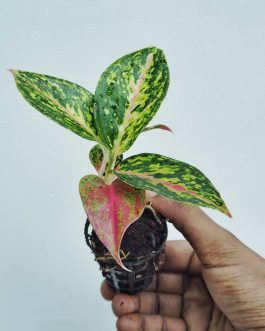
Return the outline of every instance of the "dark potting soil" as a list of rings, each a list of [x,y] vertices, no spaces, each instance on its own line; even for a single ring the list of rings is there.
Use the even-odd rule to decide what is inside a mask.
[[[130,225],[124,235],[121,245],[120,255],[125,266],[129,262],[133,260],[142,260],[148,258],[151,254],[159,249],[165,240],[167,233],[166,219],[162,216],[158,214],[150,207],[146,207],[141,217],[136,221]],[[90,243],[88,243],[95,255],[96,259],[100,264],[102,270],[110,270],[115,267],[116,270],[122,269],[118,266],[104,245],[100,241],[93,230],[90,236],[89,234],[89,239]]]

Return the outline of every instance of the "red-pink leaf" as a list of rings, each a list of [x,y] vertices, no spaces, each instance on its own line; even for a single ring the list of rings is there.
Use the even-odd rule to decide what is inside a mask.
[[[93,175],[89,175],[82,178],[79,185],[80,195],[88,218],[93,228],[100,240],[107,248],[119,265],[125,269],[128,270],[123,264],[119,252],[122,238],[127,228],[140,217],[145,207],[145,191],[129,185],[117,179],[110,185],[106,185],[100,177]]]

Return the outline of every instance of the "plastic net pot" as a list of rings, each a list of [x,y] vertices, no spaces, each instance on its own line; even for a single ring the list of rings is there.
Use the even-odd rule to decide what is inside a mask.
[[[106,248],[100,241],[95,233],[90,226],[89,220],[87,219],[84,232],[86,241],[95,256],[95,260],[99,263],[102,274],[106,279],[108,284],[114,289],[119,292],[124,292],[130,294],[134,294],[140,292],[150,284],[155,274],[159,269],[164,260],[164,254],[165,242],[167,238],[167,226],[166,219],[157,213],[148,205],[142,215],[138,220],[129,226],[122,240],[120,254],[123,263],[131,272],[126,271],[119,266],[110,254]]]

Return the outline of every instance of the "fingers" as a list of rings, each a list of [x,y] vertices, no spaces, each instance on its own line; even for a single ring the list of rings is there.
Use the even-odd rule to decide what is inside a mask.
[[[152,283],[144,290],[149,292],[152,291],[170,294],[183,294],[184,290],[184,275],[183,275],[179,273],[168,273],[162,272],[160,271],[159,273],[155,275],[152,282]]]
[[[201,276],[197,275],[190,277],[189,282],[183,297],[183,302],[182,315],[187,325],[187,330],[208,330],[209,326],[209,322],[211,319],[213,304],[212,299],[204,282]]]
[[[111,301],[115,295],[117,293],[107,284],[106,280],[104,280],[101,285],[101,293],[104,299],[105,299],[109,301]]]
[[[120,317],[117,321],[117,327],[118,331],[185,331],[186,329],[185,323],[181,319],[168,317],[164,317],[160,315],[156,315],[134,314],[130,314]]]
[[[117,327],[118,331],[167,331],[181,331],[186,329],[184,322],[180,319],[173,318],[167,317],[163,317],[160,315],[151,315],[133,314],[123,316],[117,320]]]
[[[118,294],[113,298],[112,305],[113,311],[116,316],[121,316],[133,313],[152,314],[159,314],[164,316],[173,317],[180,317],[182,306],[182,295],[160,293],[156,292],[142,292],[136,295]]]
[[[213,266],[217,261],[213,260],[214,254],[215,252],[219,252],[222,256],[230,253],[234,251],[235,246],[242,245],[232,234],[218,225],[198,207],[186,204],[181,204],[171,200],[156,195],[152,200],[152,206],[160,213],[171,220],[176,228],[184,235],[194,249],[200,260],[205,265]],[[234,260],[230,262],[234,264]]]

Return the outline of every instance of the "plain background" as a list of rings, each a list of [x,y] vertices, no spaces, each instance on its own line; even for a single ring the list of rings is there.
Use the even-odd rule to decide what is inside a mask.
[[[265,227],[264,200],[265,84],[265,1],[195,1],[116,0],[112,1],[53,0],[39,1],[31,0],[19,1],[9,0],[1,4],[0,23],[0,61],[1,157],[0,284],[0,329],[4,331],[54,331],[115,330],[115,320],[109,303],[102,300],[99,293],[101,275],[83,239],[85,216],[78,192],[78,182],[82,176],[94,172],[88,161],[88,153],[93,144],[60,127],[37,112],[21,97],[7,68],[15,68],[53,75],[73,81],[94,92],[100,73],[115,59],[127,53],[152,45],[162,48],[166,54],[171,74],[171,82],[169,92],[152,124],[163,123],[171,126],[175,134],[156,131],[143,133],[127,155],[143,152],[156,152],[193,164],[207,175],[222,194],[234,217],[232,221],[218,212],[207,210],[208,214],[260,254],[265,256],[264,233]],[[170,238],[182,238],[172,228]]]

